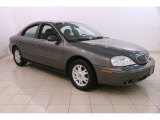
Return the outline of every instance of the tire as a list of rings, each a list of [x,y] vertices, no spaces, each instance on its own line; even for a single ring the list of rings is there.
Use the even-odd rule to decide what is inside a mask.
[[[87,91],[91,90],[97,86],[97,81],[95,73],[93,68],[92,67],[87,61],[79,59],[80,60],[77,60],[71,63],[69,69],[69,76],[73,85],[78,89],[83,91]]]
[[[26,59],[25,61],[21,54],[20,50],[16,47],[15,47],[13,51],[13,56],[15,63],[19,66],[25,66],[27,62]]]

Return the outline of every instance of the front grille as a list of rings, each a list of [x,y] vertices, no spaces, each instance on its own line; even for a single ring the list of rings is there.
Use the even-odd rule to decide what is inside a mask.
[[[149,58],[149,56],[145,54],[141,55],[138,55],[140,56],[136,57],[138,63],[140,64],[144,64],[148,62]]]

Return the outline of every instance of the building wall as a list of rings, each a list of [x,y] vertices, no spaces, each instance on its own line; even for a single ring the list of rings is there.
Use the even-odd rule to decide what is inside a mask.
[[[18,8],[15,7],[11,8],[0,8],[0,16],[2,19],[0,23],[1,27],[0,28],[0,34],[2,34],[0,37],[0,41],[4,44],[0,44],[0,55],[6,53],[8,45],[7,46],[8,40],[8,39],[14,32],[14,34],[18,32],[25,26],[30,23],[36,21],[47,20],[52,21],[50,20],[57,21],[72,21],[84,23],[90,26],[100,32],[104,35],[113,38],[131,42],[144,47],[148,49],[150,51],[160,51],[160,8],[152,7],[20,7]]]

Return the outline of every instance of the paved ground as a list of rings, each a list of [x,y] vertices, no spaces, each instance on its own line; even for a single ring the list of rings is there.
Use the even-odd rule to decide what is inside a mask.
[[[4,58],[0,59],[0,113],[18,113],[22,112],[27,113],[42,113],[44,112],[49,113],[56,112],[63,113],[72,112],[89,113],[91,112],[96,113],[100,112],[101,113],[148,113],[146,112],[153,113],[160,113],[160,53],[152,53],[151,56],[155,58],[156,62],[156,66],[154,75],[141,82],[132,86],[126,87],[115,87],[104,85],[100,85],[97,89],[90,92],[83,92],[78,90],[74,88],[67,77],[58,73],[41,68],[30,64],[24,67],[20,67],[16,66],[13,60],[11,55]]]

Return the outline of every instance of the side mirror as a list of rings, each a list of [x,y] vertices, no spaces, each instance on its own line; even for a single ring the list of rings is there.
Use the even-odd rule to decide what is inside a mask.
[[[58,41],[57,37],[53,35],[50,36],[46,39],[49,41]]]

